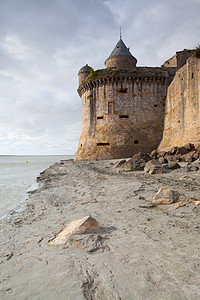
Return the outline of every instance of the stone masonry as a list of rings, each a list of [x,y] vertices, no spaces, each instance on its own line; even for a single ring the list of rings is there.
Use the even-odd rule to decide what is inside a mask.
[[[82,100],[82,129],[78,147],[75,158],[77,160],[86,160],[124,158],[129,157],[141,151],[149,153],[160,145],[161,150],[175,146],[175,142],[179,145],[190,140],[190,132],[192,131],[194,141],[198,141],[200,132],[199,125],[199,60],[192,56],[193,51],[188,51],[177,52],[175,56],[167,61],[161,68],[145,67],[136,67],[137,59],[130,52],[124,43],[121,37],[111,54],[105,62],[106,68],[95,71],[87,65],[81,68],[79,72],[79,85],[78,92]],[[188,138],[184,138],[187,134]]]

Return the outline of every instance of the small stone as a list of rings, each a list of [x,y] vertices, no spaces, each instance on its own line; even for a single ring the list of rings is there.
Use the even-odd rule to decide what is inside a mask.
[[[192,181],[194,180],[186,175],[185,175],[179,178],[181,179],[179,180]]]
[[[49,246],[56,245],[65,245],[72,235],[79,234],[85,234],[102,232],[104,230],[103,229],[98,223],[95,219],[90,216],[86,216],[86,217],[72,221],[69,225],[60,232],[57,234],[55,238],[48,242]]]
[[[156,194],[153,199],[152,203],[155,205],[162,205],[169,204],[177,202],[180,196],[180,193],[171,189],[165,188],[161,188]]]

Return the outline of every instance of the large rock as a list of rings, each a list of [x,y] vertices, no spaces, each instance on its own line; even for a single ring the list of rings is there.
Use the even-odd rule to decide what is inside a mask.
[[[150,156],[144,153],[140,152],[141,153],[136,154],[124,163],[119,169],[121,171],[134,171],[143,170],[146,164],[146,162],[150,160],[151,159]]]
[[[180,193],[171,189],[165,188],[161,188],[156,194],[153,199],[152,203],[155,205],[164,205],[174,203],[178,201],[180,196]]]
[[[161,151],[157,153],[157,157],[160,158],[158,157],[163,157],[167,154],[166,153],[165,151]]]
[[[159,157],[158,161],[162,164],[167,164],[168,162],[168,160],[164,157]]]
[[[86,216],[86,217],[72,221],[71,223],[67,225],[67,227],[57,234],[55,238],[48,242],[49,246],[56,245],[63,245],[67,243],[71,236],[77,234],[96,233],[101,232],[104,230],[102,228],[95,219],[90,216]]]
[[[181,148],[177,148],[176,154],[178,155],[179,154],[183,155],[188,153],[190,151],[184,147],[179,147]]]
[[[151,158],[156,159],[158,154],[157,150],[153,150],[150,155]]]
[[[195,148],[194,144],[188,143],[184,145],[183,146],[183,147],[190,151],[195,149]]]
[[[158,160],[153,159],[153,160],[148,161],[145,166],[144,170],[146,173],[153,174],[161,174],[166,173],[166,169],[161,164]]]
[[[197,151],[192,151],[188,153],[181,156],[180,159],[185,162],[191,162],[195,160],[194,157],[193,157],[196,152]]]
[[[174,170],[182,167],[176,162],[172,161],[170,161],[170,163],[169,161],[166,167],[166,168]]]
[[[113,165],[113,168],[118,168],[122,166],[126,161],[124,158],[123,160],[121,160],[117,162]]]

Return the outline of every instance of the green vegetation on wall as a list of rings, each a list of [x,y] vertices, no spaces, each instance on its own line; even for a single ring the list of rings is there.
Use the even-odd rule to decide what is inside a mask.
[[[200,58],[200,45],[198,46],[197,46],[194,52],[194,56],[197,58]]]

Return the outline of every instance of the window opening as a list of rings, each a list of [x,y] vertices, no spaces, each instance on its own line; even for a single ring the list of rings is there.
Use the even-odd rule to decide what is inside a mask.
[[[119,115],[119,118],[129,118],[129,115]]]
[[[112,102],[108,102],[108,114],[112,114],[113,112],[113,103]]]
[[[103,119],[105,117],[103,116],[97,116],[97,119]]]
[[[157,107],[159,105],[155,104],[154,107]]]
[[[140,142],[138,140],[134,140],[134,144],[138,144]]]
[[[127,88],[119,88],[118,91],[120,93],[127,93]]]
[[[105,143],[107,142],[103,143],[105,142],[103,142],[97,143],[97,146],[107,146],[111,144],[109,143]]]

